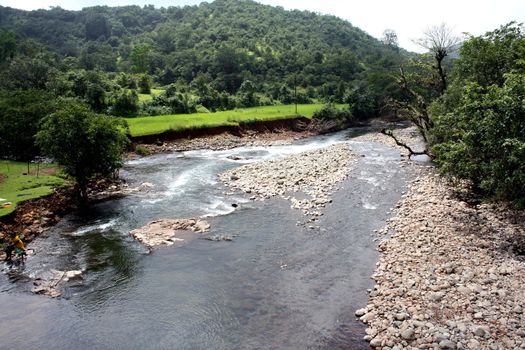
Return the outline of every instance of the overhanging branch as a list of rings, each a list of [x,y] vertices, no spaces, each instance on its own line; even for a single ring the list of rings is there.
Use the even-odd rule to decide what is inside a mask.
[[[430,156],[428,150],[420,151],[415,151],[409,146],[405,143],[401,142],[393,133],[391,130],[383,129],[382,128],[381,133],[390,137],[394,140],[397,145],[406,149],[409,153],[409,158],[410,158],[414,155],[425,155]]]

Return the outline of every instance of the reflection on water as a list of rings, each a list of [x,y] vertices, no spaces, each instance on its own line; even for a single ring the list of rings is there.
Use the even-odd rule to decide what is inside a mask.
[[[151,183],[126,198],[99,203],[87,213],[70,215],[52,230],[47,238],[37,239],[32,245],[36,252],[28,261],[23,274],[15,273],[21,281],[12,284],[4,273],[0,280],[0,303],[8,306],[3,316],[10,321],[0,327],[0,335],[11,348],[40,349],[298,349],[313,348],[318,349],[369,348],[362,340],[363,326],[355,321],[352,313],[365,302],[376,257],[370,232],[381,227],[389,209],[399,198],[406,177],[397,162],[399,153],[377,144],[352,142],[354,150],[368,157],[362,158],[320,221],[322,231],[312,231],[296,224],[303,219],[300,212],[289,208],[289,203],[279,200],[252,203],[242,195],[228,195],[217,179],[216,174],[232,167],[328,146],[364,131],[354,130],[305,140],[292,146],[248,147],[225,151],[196,151],[148,157],[129,162],[122,173],[132,188]],[[211,215],[212,234],[236,236],[233,242],[213,242],[197,239],[182,247],[157,250],[151,255],[126,233],[154,219]],[[53,300],[23,292],[31,289],[31,282],[24,283],[23,276],[39,276],[52,268],[62,270],[79,269],[84,271],[84,280],[70,283],[62,299]],[[233,203],[241,204],[234,212]]]

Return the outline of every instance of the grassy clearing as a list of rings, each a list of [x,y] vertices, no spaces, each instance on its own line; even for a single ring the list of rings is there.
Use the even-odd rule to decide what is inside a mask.
[[[269,106],[240,109],[211,113],[203,113],[171,115],[149,117],[129,118],[126,119],[129,125],[132,136],[141,136],[158,134],[169,131],[178,131],[188,129],[213,127],[222,126],[235,126],[242,122],[247,122],[271,120],[285,119],[290,118],[295,116],[295,105],[281,105],[279,106]],[[298,105],[298,115],[310,118],[313,116],[314,112],[322,108],[323,104],[307,104],[303,105]]]
[[[162,89],[151,89],[151,94],[138,94],[139,100],[139,102],[146,102],[152,100],[154,96],[156,96],[160,94],[165,91]]]
[[[17,203],[30,199],[41,197],[52,193],[54,188],[64,185],[65,180],[56,175],[57,171],[56,166],[48,164],[42,164],[39,166],[36,164],[30,164],[29,174],[27,176],[27,163],[23,163],[11,161],[0,161],[0,217],[11,213],[16,207]],[[9,208],[4,208],[3,204],[10,201],[13,205]]]

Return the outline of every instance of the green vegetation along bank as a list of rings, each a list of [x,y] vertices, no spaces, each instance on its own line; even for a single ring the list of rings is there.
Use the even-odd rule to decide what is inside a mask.
[[[2,161],[0,164],[0,217],[8,214],[15,210],[16,206],[19,202],[44,196],[52,193],[55,188],[65,184],[65,180],[61,177],[57,176],[57,170],[56,166],[48,164],[29,164],[29,174],[27,163],[10,161]],[[10,205],[5,203],[12,203]]]

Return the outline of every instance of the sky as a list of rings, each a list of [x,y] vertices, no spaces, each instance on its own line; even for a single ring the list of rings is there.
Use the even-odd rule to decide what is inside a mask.
[[[420,37],[428,27],[445,23],[458,34],[466,32],[475,35],[481,35],[511,21],[525,22],[525,0],[441,0],[437,1],[413,0],[302,0],[257,0],[257,2],[292,9],[308,10],[324,14],[332,14],[347,20],[377,38],[381,37],[385,29],[391,29],[397,32],[400,46],[411,51],[422,51],[411,41]],[[28,10],[58,6],[65,9],[78,10],[84,7],[99,5],[117,6],[128,5],[143,5],[152,4],[158,7],[193,5],[200,3],[200,0],[22,0],[0,0],[0,5]]]

